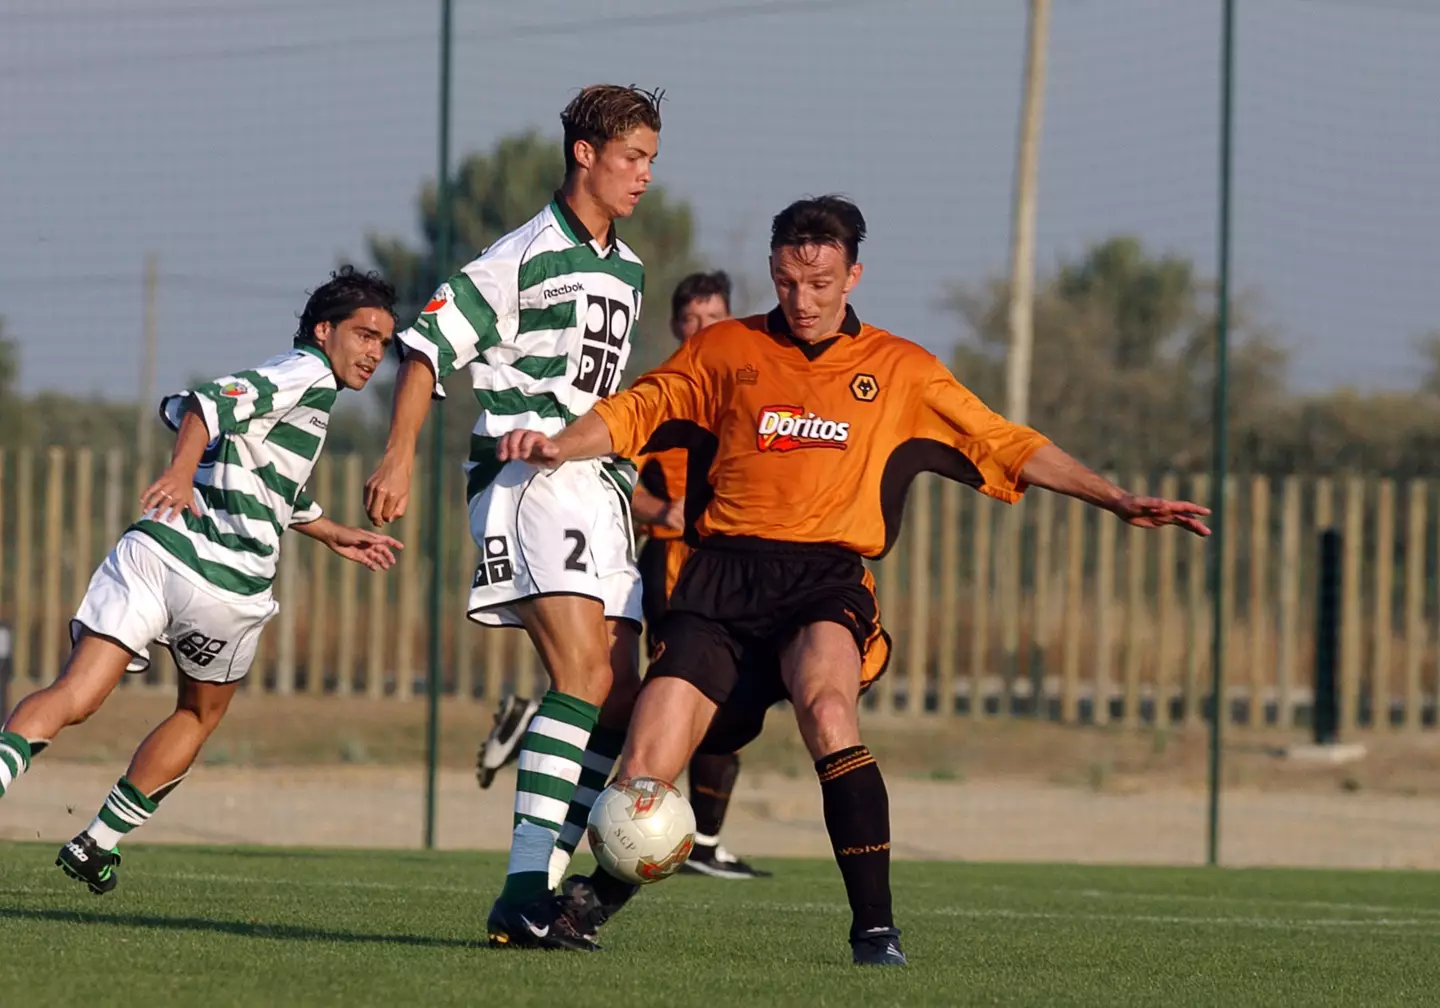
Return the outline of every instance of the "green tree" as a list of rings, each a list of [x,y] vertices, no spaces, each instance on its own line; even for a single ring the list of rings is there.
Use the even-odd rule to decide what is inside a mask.
[[[1176,255],[1152,256],[1136,238],[1119,236],[1090,247],[1080,258],[1064,262],[1038,285],[1035,308],[1035,362],[1032,380],[1032,424],[1094,466],[1123,472],[1205,468],[1208,461],[1214,337],[1213,286],[1199,277],[1190,261]],[[956,353],[955,374],[996,408],[1002,407],[1004,360],[1008,339],[1007,314],[1008,284],[997,279],[978,291],[959,286],[949,290],[942,304],[962,317],[968,330]],[[1232,314],[1233,345],[1230,396],[1237,447],[1248,445],[1281,401],[1285,356],[1273,338],[1252,323],[1243,303]]]
[[[1290,399],[1274,412],[1258,445],[1255,469],[1266,472],[1326,475],[1349,473],[1374,473],[1401,479],[1436,475],[1440,468],[1440,402],[1430,396],[1407,392],[1360,393],[1352,389]]]
[[[94,401],[53,392],[43,392],[31,397],[21,396],[16,387],[20,372],[18,347],[14,339],[5,334],[4,320],[0,317],[0,444],[9,447],[35,447],[47,445],[88,446],[97,451],[127,447],[133,444],[134,405]]]
[[[1415,349],[1425,369],[1419,388],[1423,395],[1440,398],[1440,329],[1432,329],[1415,339]]]

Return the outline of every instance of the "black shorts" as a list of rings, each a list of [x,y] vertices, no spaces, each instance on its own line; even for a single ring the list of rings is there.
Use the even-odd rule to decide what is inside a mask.
[[[661,623],[648,677],[676,677],[691,683],[720,708],[700,749],[705,752],[734,752],[759,735],[767,709],[788,696],[780,671],[780,654],[803,626],[818,622],[835,622],[850,629],[862,657],[862,694],[884,672],[889,656],[889,639],[881,627],[872,578],[857,554],[831,545],[783,543],[742,537],[707,537],[685,565],[669,601],[669,610]]]

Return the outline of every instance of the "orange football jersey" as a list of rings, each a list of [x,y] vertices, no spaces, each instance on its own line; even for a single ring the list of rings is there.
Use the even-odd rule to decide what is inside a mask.
[[[687,540],[710,535],[749,536],[787,542],[832,543],[869,557],[881,557],[895,543],[908,486],[920,471],[931,471],[966,484],[994,498],[1014,503],[1024,491],[1020,469],[1048,439],[991,411],[926,350],[907,340],[861,322],[850,308],[838,335],[812,346],[793,339],[778,307],[767,315],[724,321],[691,338],[660,367],[642,376],[633,386],[593,407],[609,429],[615,454],[628,457],[683,445],[690,449],[689,474],[693,490],[687,497]]]

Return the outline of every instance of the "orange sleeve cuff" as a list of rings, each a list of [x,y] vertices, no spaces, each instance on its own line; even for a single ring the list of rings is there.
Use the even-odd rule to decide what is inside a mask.
[[[610,434],[612,445],[611,451],[616,455],[627,458],[640,454],[643,444],[636,444],[635,428],[621,402],[626,396],[633,395],[629,390],[595,403],[592,411],[606,426]]]
[[[987,480],[980,492],[995,499],[1011,504],[1018,503],[1022,498],[1029,484],[1025,482],[1021,475],[1025,465],[1039,449],[1051,443],[1048,437],[1027,428],[1019,428],[1028,434],[1011,450],[1006,452],[1003,462],[1006,485],[996,485]]]

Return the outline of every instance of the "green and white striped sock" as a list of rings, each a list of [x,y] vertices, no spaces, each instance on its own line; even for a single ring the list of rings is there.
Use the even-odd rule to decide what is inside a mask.
[[[521,904],[533,901],[548,891],[548,878],[551,855],[569,809],[570,802],[581,774],[584,752],[599,715],[599,707],[580,699],[551,690],[545,695],[522,740],[519,752],[514,824],[506,882],[500,898],[505,903]]]
[[[0,732],[0,798],[15,780],[28,769],[33,754],[31,745],[23,736],[10,732]]]
[[[158,807],[158,801],[147,796],[123,775],[111,790],[104,804],[95,818],[85,831],[96,841],[97,845],[106,850],[114,850],[122,837],[138,827],[145,824]]]
[[[623,749],[625,738],[625,732],[597,726],[591,736],[583,756],[581,773],[557,843],[557,849],[563,851],[567,858],[573,854],[585,832],[589,814],[595,802],[608,783],[611,772]]]

